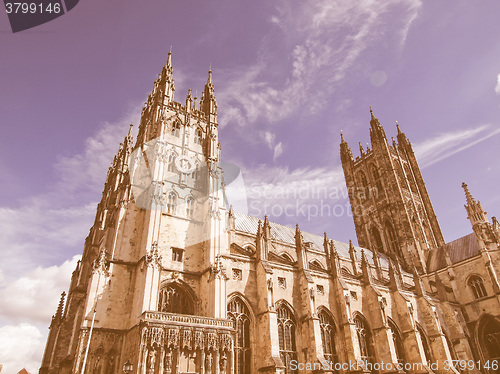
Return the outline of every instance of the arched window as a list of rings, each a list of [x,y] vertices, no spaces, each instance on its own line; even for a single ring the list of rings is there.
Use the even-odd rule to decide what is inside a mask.
[[[427,337],[423,329],[419,326],[417,326],[417,330],[420,336],[421,341],[424,352],[426,363],[430,363],[432,361],[432,357],[430,351],[430,349]]]
[[[471,288],[476,299],[482,298],[487,296],[487,295],[482,278],[476,275],[474,275],[469,278],[468,283],[468,284]]]
[[[277,310],[277,316],[280,356],[285,367],[285,374],[298,372],[295,370],[291,370],[291,361],[297,359],[295,336],[296,324],[291,310],[285,305],[281,304]]]
[[[331,317],[326,311],[322,310],[318,315],[320,324],[321,336],[324,356],[327,361],[334,363],[338,363],[338,358],[335,343],[335,333],[336,331],[333,319]]]
[[[391,320],[389,320],[389,325],[396,352],[395,352],[397,357],[398,363],[404,366],[405,360],[404,347],[402,338],[398,328],[397,327],[395,323]]]
[[[485,360],[489,360],[490,363],[494,361],[500,362],[500,323],[494,318],[490,316],[486,316],[481,319],[479,325],[478,332],[478,336],[481,349],[484,356]],[[490,370],[490,374],[496,374],[500,373],[500,370]]]
[[[179,137],[180,133],[180,123],[179,121],[175,121],[172,125],[171,134],[174,136]]]
[[[169,192],[167,196],[167,213],[170,214],[175,214],[177,202],[177,197],[175,193],[173,192]]]
[[[374,165],[376,164],[371,164],[371,172],[374,184],[377,188],[376,195],[376,197],[381,198],[384,191],[383,188],[380,176],[377,167]]]
[[[194,216],[194,211],[195,201],[193,197],[189,196],[186,201],[186,217],[189,218],[193,218]]]
[[[171,172],[175,172],[175,155],[174,153],[170,153],[168,156],[167,165],[167,171]]]
[[[197,144],[201,144],[202,134],[200,127],[195,130],[194,139],[194,143]]]
[[[358,174],[358,184],[359,182],[358,197],[359,197],[363,200],[369,197],[369,192],[367,180],[365,173],[361,170]]]
[[[161,289],[159,294],[158,309],[160,312],[164,312],[181,314],[185,314],[192,315],[194,311],[193,308],[193,303],[192,299],[188,293],[179,285],[175,283],[171,283]]]
[[[356,332],[362,358],[368,362],[374,362],[373,351],[371,340],[371,334],[364,319],[360,316],[357,316],[355,319]]]
[[[379,252],[384,252],[382,241],[379,230],[374,226],[371,229],[372,243],[373,248],[370,249],[375,250]]]
[[[396,234],[392,225],[389,221],[386,221],[385,226],[386,235],[388,243],[388,246],[392,251],[395,254],[401,259],[403,259],[403,257]]]
[[[250,314],[248,309],[244,303],[239,297],[236,297],[230,301],[228,305],[228,318],[234,321],[236,332],[236,336],[234,348],[235,355],[234,360],[235,374],[251,374],[251,356],[250,333]]]
[[[323,271],[325,270],[323,266],[318,260],[315,259],[310,262],[309,263],[309,269],[319,271]]]

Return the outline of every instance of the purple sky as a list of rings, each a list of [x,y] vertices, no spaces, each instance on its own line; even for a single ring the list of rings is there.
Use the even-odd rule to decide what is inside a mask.
[[[298,222],[304,230],[319,234],[326,230],[331,238],[344,241],[355,238],[354,227],[343,198],[335,199],[329,194],[344,186],[339,157],[339,134],[342,129],[356,156],[359,142],[369,142],[369,105],[390,136],[395,136],[396,119],[414,145],[426,184],[447,242],[472,232],[463,206],[465,199],[460,186],[463,180],[491,215],[500,214],[498,143],[500,139],[500,22],[500,2],[394,0],[390,1],[349,0],[253,1],[114,1],[106,2],[86,0],[60,19],[27,31],[11,34],[6,15],[0,17],[0,91],[0,121],[2,128],[0,155],[0,298],[0,362],[18,372],[23,365],[35,372],[43,350],[49,319],[56,309],[58,294],[67,288],[71,272],[93,219],[108,167],[131,122],[136,125],[141,108],[172,46],[177,101],[184,102],[188,87],[201,93],[211,63],[218,102],[223,161],[241,166],[249,198],[249,214],[263,213],[262,194],[267,191],[272,209],[295,203],[294,194],[300,194],[299,203],[313,208],[322,202],[311,193],[329,189],[323,203],[337,207],[335,216],[304,217],[301,213],[270,218],[290,226]],[[16,348],[21,341],[30,348]]]

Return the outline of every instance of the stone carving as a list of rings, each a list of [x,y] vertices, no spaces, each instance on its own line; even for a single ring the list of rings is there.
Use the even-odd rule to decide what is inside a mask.
[[[227,351],[231,351],[232,349],[232,343],[233,341],[231,335],[227,334],[223,334],[221,335],[220,336],[220,348],[223,350]]]
[[[148,359],[149,363],[148,368],[148,374],[154,374],[155,368],[156,354],[156,350],[153,349],[149,351],[149,355]]]
[[[165,359],[164,366],[167,373],[170,373],[172,369],[172,353],[173,352],[169,351],[165,354]]]
[[[162,346],[164,341],[164,331],[162,328],[158,327],[151,327],[149,331],[149,337],[151,346]]]
[[[103,275],[108,276],[109,274],[108,270],[109,266],[106,255],[106,249],[102,248],[97,259],[95,261],[94,259],[93,268],[94,272],[99,273]]]
[[[167,339],[166,346],[170,348],[170,347],[174,347],[174,348],[178,347],[179,341],[179,330],[175,328],[168,328],[167,331]]]
[[[209,351],[205,358],[205,372],[206,374],[210,374],[212,373],[212,369],[213,359],[211,351],[210,353]]]
[[[192,340],[193,342],[192,330],[186,329],[185,328],[182,332],[182,348],[186,348],[190,350],[192,349]]]
[[[204,338],[203,331],[195,331],[194,334],[194,349],[203,349],[204,347]]]
[[[146,266],[151,266],[157,268],[161,268],[162,257],[159,253],[158,247],[158,243],[156,242],[157,241],[153,242],[151,246],[151,250],[149,252],[146,256]]]
[[[226,374],[227,362],[227,358],[225,353],[223,353],[220,359],[220,374]]]
[[[209,349],[214,349],[216,350],[218,348],[217,335],[215,332],[208,332],[205,334],[206,338],[206,348]]]

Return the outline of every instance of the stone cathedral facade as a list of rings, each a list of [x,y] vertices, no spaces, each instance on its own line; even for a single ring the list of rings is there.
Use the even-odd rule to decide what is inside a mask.
[[[320,236],[258,218],[239,213],[228,206],[218,138],[217,105],[211,71],[199,102],[189,91],[184,104],[175,101],[171,53],[143,109],[136,142],[129,131],[109,169],[95,221],[85,242],[82,259],[73,273],[68,294],[63,296],[51,323],[40,374],[67,373],[121,374],[127,362],[131,373],[145,374],[354,373],[497,373],[496,359],[500,359],[499,256],[500,226],[496,218],[490,223],[480,203],[474,199],[465,184],[466,211],[474,232],[450,243],[445,243],[410,142],[398,127],[397,139],[390,142],[377,118],[371,113],[371,149],[360,148],[360,156],[355,158],[342,135],[341,157],[360,247],[336,241],[326,234]],[[451,360],[457,360],[462,366],[450,367]]]

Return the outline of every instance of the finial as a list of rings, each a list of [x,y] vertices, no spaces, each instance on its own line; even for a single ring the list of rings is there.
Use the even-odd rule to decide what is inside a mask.
[[[470,192],[466,183],[464,181],[462,184],[462,187],[464,190],[468,204],[473,203],[474,203],[474,200],[471,193]]]
[[[402,134],[402,132],[399,126],[398,121],[396,121],[396,125],[398,133],[399,134],[397,135]]]
[[[374,116],[373,110],[371,105],[370,107],[370,114],[372,119],[376,118]]]
[[[343,131],[341,129],[340,133],[341,137],[341,143],[345,143],[345,140],[343,135]]]

